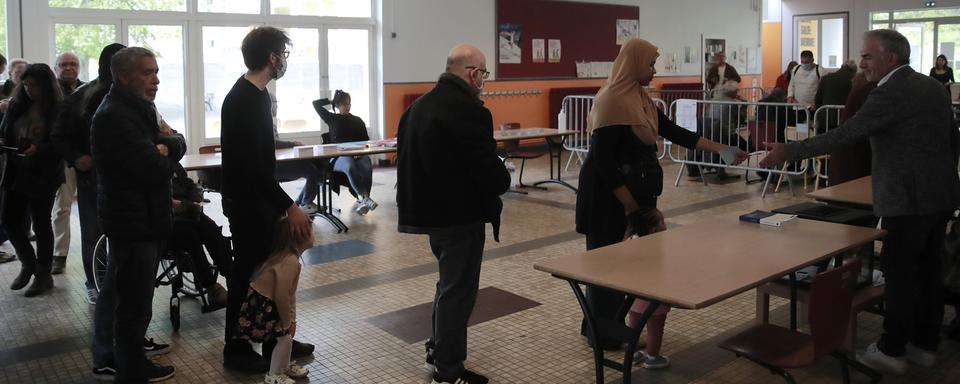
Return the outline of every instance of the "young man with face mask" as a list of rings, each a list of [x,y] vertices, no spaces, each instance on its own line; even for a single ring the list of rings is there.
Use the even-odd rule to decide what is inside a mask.
[[[493,132],[492,116],[479,97],[487,75],[485,56],[477,47],[463,44],[453,48],[447,59],[446,72],[439,77],[436,87],[413,103],[401,118],[398,131],[397,192],[399,232],[428,235],[430,247],[439,264],[439,276],[435,295],[432,337],[426,342],[426,364],[433,372],[433,384],[453,383],[472,384],[486,384],[488,378],[464,369],[467,347],[467,323],[476,300],[485,238],[485,223],[492,223],[496,240],[502,203],[499,196],[509,188],[510,175],[497,155]]]
[[[261,27],[251,30],[242,42],[241,51],[248,71],[238,79],[224,99],[221,116],[223,129],[221,137],[223,178],[222,182],[223,210],[229,221],[235,248],[235,258],[228,291],[228,304],[226,310],[224,360],[224,368],[252,373],[263,373],[269,369],[269,359],[275,343],[263,345],[264,360],[253,349],[249,342],[236,335],[240,306],[248,291],[251,274],[270,254],[274,224],[284,212],[288,217],[291,231],[300,238],[308,237],[312,228],[309,218],[281,188],[275,177],[276,162],[270,97],[266,89],[268,83],[283,76],[287,66],[289,38],[284,31],[272,27]],[[291,356],[295,358],[311,355],[315,346],[294,341]]]
[[[791,103],[799,103],[809,107],[814,107],[815,99],[821,76],[819,66],[814,63],[814,56],[811,51],[806,50],[801,53],[801,64],[795,68],[787,90],[787,101]]]

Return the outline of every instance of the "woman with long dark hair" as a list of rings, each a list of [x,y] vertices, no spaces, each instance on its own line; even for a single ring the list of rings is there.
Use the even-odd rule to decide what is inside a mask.
[[[935,66],[931,68],[929,76],[945,84],[954,83],[954,78],[953,69],[948,66],[948,61],[945,55],[941,54],[937,58],[935,62]]]
[[[20,82],[13,91],[10,106],[0,125],[0,134],[3,140],[3,155],[5,159],[1,184],[4,195],[0,217],[21,262],[21,270],[10,286],[12,290],[23,289],[34,276],[33,283],[24,294],[29,297],[38,295],[52,288],[51,268],[53,248],[51,213],[56,191],[63,182],[63,164],[52,143],[50,135],[62,96],[53,71],[45,63],[29,64],[21,75]],[[28,224],[31,220],[37,241],[36,252],[28,238]]]
[[[343,143],[369,140],[366,125],[362,119],[350,113],[351,107],[351,97],[349,93],[337,89],[332,100],[322,99],[314,102],[314,107],[325,123],[329,126],[330,143]],[[369,156],[342,156],[337,158],[334,164],[334,170],[346,174],[351,185],[358,195],[358,200],[354,206],[353,210],[361,215],[377,208],[378,204],[370,198],[370,194],[372,186],[372,162]],[[326,104],[331,104],[337,113],[333,113],[325,108]]]
[[[791,61],[788,65],[786,70],[777,78],[775,88],[783,89],[785,93],[786,92],[790,82],[794,70],[798,64],[796,61]]]

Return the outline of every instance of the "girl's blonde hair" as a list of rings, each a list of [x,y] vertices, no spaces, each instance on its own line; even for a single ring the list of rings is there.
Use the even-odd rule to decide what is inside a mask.
[[[288,216],[285,212],[275,223],[272,245],[270,255],[271,257],[283,254],[294,254],[299,256],[308,247],[303,244],[306,241],[297,237],[290,229]]]

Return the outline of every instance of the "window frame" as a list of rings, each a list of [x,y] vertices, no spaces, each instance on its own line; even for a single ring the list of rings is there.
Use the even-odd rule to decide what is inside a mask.
[[[128,25],[182,25],[184,29],[185,82],[184,90],[185,128],[189,146],[192,152],[201,146],[219,143],[219,137],[206,139],[205,113],[202,107],[205,93],[202,36],[202,28],[206,26],[234,26],[269,25],[281,28],[304,28],[317,29],[319,34],[320,82],[317,86],[318,92],[329,92],[327,49],[327,29],[366,29],[369,33],[369,54],[370,116],[367,122],[368,130],[372,139],[380,138],[384,132],[381,124],[383,109],[382,90],[379,86],[382,76],[379,66],[382,54],[378,34],[381,27],[377,15],[382,6],[378,0],[365,0],[371,2],[371,18],[320,16],[280,15],[272,14],[269,0],[261,0],[260,14],[244,14],[205,12],[198,12],[198,0],[187,0],[187,11],[136,11],[109,9],[59,8],[49,7],[47,2],[30,8],[46,10],[45,20],[48,24],[50,57],[56,54],[55,37],[53,24],[58,23],[78,23],[113,24],[117,26],[117,41],[127,45]],[[321,130],[280,134],[284,140],[296,140],[311,144],[320,142],[320,136],[327,128],[321,123]],[[21,37],[11,33],[7,38],[12,41]],[[11,13],[20,10],[8,9]],[[271,90],[276,88],[271,81]]]
[[[821,13],[794,15],[793,19],[792,60],[799,62],[800,48],[800,23],[813,20],[817,20],[817,52],[815,52],[815,63],[826,69],[838,69],[846,61],[851,59],[850,50],[850,21],[849,12],[833,12],[829,13]],[[838,61],[836,67],[830,67],[825,63],[821,62],[822,57],[823,37],[822,27],[823,20],[843,18],[843,34],[844,34],[842,51],[844,55],[843,59]]]

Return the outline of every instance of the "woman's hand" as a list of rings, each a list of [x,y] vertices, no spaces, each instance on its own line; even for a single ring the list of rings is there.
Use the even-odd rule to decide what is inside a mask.
[[[292,321],[289,329],[289,333],[292,339],[293,338],[296,336],[297,323],[296,321]]]

